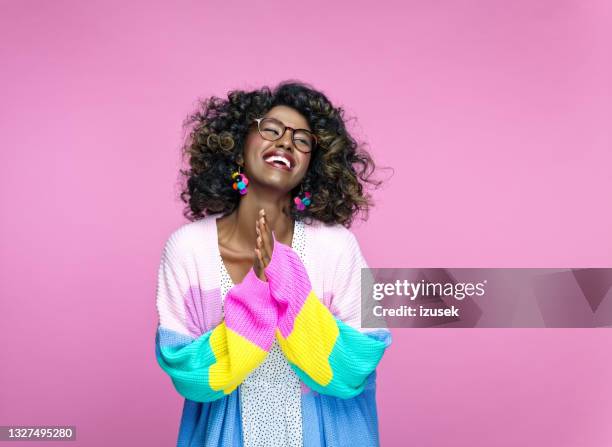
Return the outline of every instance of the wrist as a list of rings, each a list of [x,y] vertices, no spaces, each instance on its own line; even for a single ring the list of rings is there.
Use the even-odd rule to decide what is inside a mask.
[[[231,287],[226,298],[226,302],[234,301],[245,307],[252,308],[268,307],[275,304],[271,298],[269,282],[261,280],[257,275],[252,267],[241,282]]]
[[[288,256],[292,251],[290,247],[278,241],[273,234],[273,248],[270,260],[264,269],[264,273],[271,288],[273,283],[278,283],[287,272],[288,268],[286,264]]]
[[[274,247],[271,259],[265,270],[272,297],[280,304],[298,304],[302,302],[311,290],[311,285],[304,265],[295,251],[290,247],[275,240]]]

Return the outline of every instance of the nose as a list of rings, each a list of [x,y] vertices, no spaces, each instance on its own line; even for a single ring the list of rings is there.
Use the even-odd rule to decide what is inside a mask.
[[[286,149],[293,151],[293,139],[292,141],[293,136],[292,131],[293,133],[293,129],[287,127],[282,137],[278,140],[276,142],[277,147],[283,146]]]

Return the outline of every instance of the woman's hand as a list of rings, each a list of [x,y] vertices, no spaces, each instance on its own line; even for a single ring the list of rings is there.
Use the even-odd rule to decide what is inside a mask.
[[[263,261],[262,261],[257,253],[257,249],[255,249],[255,257],[253,267],[253,269],[257,277],[262,281],[267,281],[264,271]]]
[[[256,243],[254,268],[257,275],[261,280],[266,281],[264,270],[269,264],[272,256],[274,242],[271,230],[269,226],[265,214],[265,212],[262,208],[259,213],[259,217],[256,222],[256,230],[257,238]]]

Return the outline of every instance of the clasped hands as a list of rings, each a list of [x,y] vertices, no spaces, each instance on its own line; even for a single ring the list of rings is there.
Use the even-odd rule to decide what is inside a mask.
[[[274,238],[266,218],[265,212],[262,208],[259,212],[259,216],[256,222],[256,233],[257,235],[255,253],[255,258],[253,268],[258,278],[263,281],[267,281],[264,269],[269,265],[271,260],[274,246]]]
[[[269,271],[267,276],[265,270],[269,266],[272,260],[275,242],[282,246],[282,243],[276,240],[274,235],[268,223],[264,210],[262,209],[256,222],[256,230],[257,236],[253,269],[256,275],[260,280],[269,282],[271,296],[278,306],[279,314],[280,319],[287,311],[287,307],[292,305],[292,295],[287,293],[290,289],[287,284],[279,284],[278,281],[291,281],[287,274],[281,277],[277,274],[271,276]],[[282,259],[282,254],[276,254],[281,257],[275,262],[283,263]],[[285,250],[277,248],[284,252]]]

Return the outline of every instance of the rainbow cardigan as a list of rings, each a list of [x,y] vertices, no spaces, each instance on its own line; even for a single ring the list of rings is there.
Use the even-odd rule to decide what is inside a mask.
[[[375,391],[376,367],[392,339],[386,328],[361,329],[360,279],[362,267],[367,267],[354,237],[346,228],[315,223],[306,226],[306,253],[304,261],[289,247],[275,240],[272,259],[266,270],[267,282],[259,280],[251,269],[241,283],[231,288],[222,306],[219,284],[219,257],[216,226],[217,214],[182,226],[171,235],[165,244],[158,274],[157,303],[159,322],[155,339],[157,362],[170,377],[178,393],[185,398],[177,446],[242,446],[242,433],[239,396],[241,382],[262,363],[276,338],[289,363],[303,383],[302,406],[303,440],[305,446],[375,446],[379,444]]]

